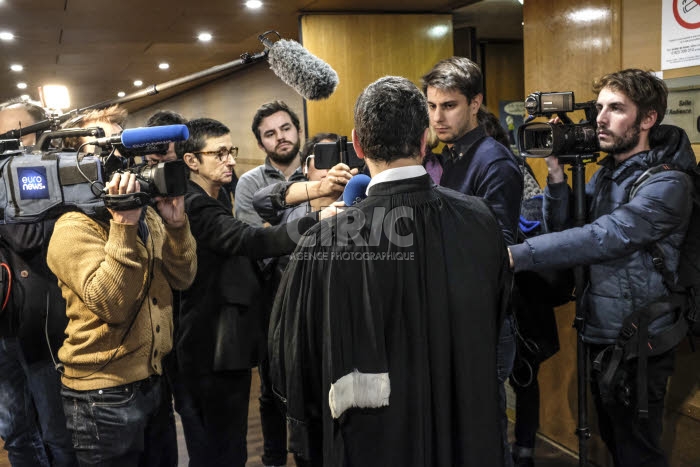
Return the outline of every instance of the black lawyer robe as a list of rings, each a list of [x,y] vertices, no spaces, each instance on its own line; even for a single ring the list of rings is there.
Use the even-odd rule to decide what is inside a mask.
[[[274,390],[286,402],[290,450],[312,459],[313,465],[340,466],[502,466],[503,459],[499,425],[498,390],[496,372],[496,346],[499,326],[507,303],[511,280],[502,233],[493,213],[482,200],[434,185],[427,174],[419,177],[376,184],[361,204],[313,227],[292,256],[278,292],[270,323],[269,346]],[[331,413],[329,391],[341,378],[359,374],[371,376],[387,374],[390,388],[388,403],[348,408],[334,418]],[[356,231],[347,222],[359,223],[364,216],[364,224],[354,240],[344,241],[345,233]],[[357,384],[350,393],[360,394]]]

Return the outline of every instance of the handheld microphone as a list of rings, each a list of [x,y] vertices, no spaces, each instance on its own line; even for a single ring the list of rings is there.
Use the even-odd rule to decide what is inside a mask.
[[[271,69],[279,78],[307,100],[318,100],[328,98],[335,90],[338,84],[338,75],[327,63],[312,54],[296,41],[280,39],[274,42],[267,38],[265,33],[257,37],[269,51],[268,60]]]
[[[103,138],[99,138],[89,143],[99,146],[105,146],[119,144],[127,148],[138,148],[160,143],[167,143],[186,140],[189,136],[188,128],[185,125],[180,124],[176,125],[171,125],[148,127],[143,127],[123,130],[121,134]]]
[[[371,181],[370,177],[364,174],[358,174],[351,178],[346,185],[343,194],[343,201],[346,206],[352,206],[359,203],[367,197],[366,193],[367,187]]]

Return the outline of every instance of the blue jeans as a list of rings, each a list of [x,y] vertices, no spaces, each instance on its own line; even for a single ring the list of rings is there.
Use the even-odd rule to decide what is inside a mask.
[[[41,437],[37,420],[37,414],[31,400],[21,352],[17,338],[11,337],[1,337],[0,342],[0,436],[4,441],[10,462],[13,467],[22,467],[49,466],[48,458]]]
[[[140,466],[157,467],[168,465],[165,460],[172,430],[171,421],[168,410],[169,405],[163,389],[164,383],[161,377],[155,375],[143,380],[124,385],[99,390],[77,391],[64,386],[61,391],[68,428],[72,434],[73,443],[80,466],[121,467]]]
[[[510,451],[507,434],[508,420],[506,412],[506,395],[504,383],[509,377],[512,372],[515,357],[516,347],[514,327],[512,314],[508,314],[504,320],[503,324],[500,330],[497,348],[497,374],[499,385],[499,402],[501,409],[501,428],[503,447],[504,463],[505,467],[511,467],[513,463]]]

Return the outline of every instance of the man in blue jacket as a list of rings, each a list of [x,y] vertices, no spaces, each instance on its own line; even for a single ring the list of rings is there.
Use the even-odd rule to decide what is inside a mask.
[[[692,180],[683,171],[695,167],[695,158],[687,136],[681,128],[659,124],[666,112],[667,89],[663,81],[650,72],[628,69],[603,76],[593,87],[597,93],[597,132],[600,148],[608,154],[586,187],[588,225],[529,239],[524,243],[510,247],[511,266],[517,271],[589,265],[589,282],[584,298],[585,312],[584,341],[589,344],[592,358],[616,341],[626,317],[668,294],[661,271],[654,266],[652,250],[655,246],[662,252],[666,270],[676,272],[679,259],[679,248],[684,239],[692,206]],[[636,404],[636,362],[626,368],[631,385],[632,400],[602,398],[601,388],[596,377],[591,382],[602,437],[612,454],[616,466],[666,466],[667,462],[660,445],[666,384],[674,365],[674,350],[647,358],[647,375],[648,419],[639,419]],[[545,215],[554,231],[567,221],[570,194],[562,168],[555,156],[547,157],[549,174],[545,197]],[[659,164],[667,164],[680,170],[665,170],[653,176],[630,198],[630,189],[644,171]],[[672,312],[648,324],[649,335],[654,336],[670,327],[675,319]]]

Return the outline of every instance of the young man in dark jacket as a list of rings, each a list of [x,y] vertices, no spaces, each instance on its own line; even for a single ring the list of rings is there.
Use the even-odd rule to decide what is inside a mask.
[[[686,134],[681,128],[659,125],[666,111],[667,89],[664,82],[651,73],[632,68],[603,76],[593,87],[598,94],[597,134],[601,149],[608,154],[586,187],[588,225],[536,237],[510,248],[511,264],[516,271],[589,265],[589,282],[584,299],[586,315],[583,338],[590,346],[592,358],[616,341],[626,317],[668,294],[661,272],[654,265],[652,247],[657,246],[662,251],[666,269],[676,273],[679,259],[679,248],[685,235],[692,206],[692,181],[683,171],[695,167],[695,158]],[[647,358],[648,419],[640,421],[636,406],[635,365],[628,368],[633,396],[631,403],[617,398],[603,400],[598,379],[592,378],[592,390],[597,410],[601,435],[612,454],[616,466],[666,466],[667,462],[660,445],[666,384],[674,366],[674,350]],[[568,220],[569,192],[563,170],[556,157],[547,157],[549,174],[545,197],[545,214],[555,231]],[[653,176],[630,198],[630,188],[646,170],[660,164],[668,164],[679,170],[665,170]],[[649,335],[654,336],[673,325],[674,313],[668,313],[648,325]]]
[[[439,140],[445,144],[442,155],[442,172],[440,185],[468,195],[480,197],[487,201],[497,217],[507,245],[514,244],[517,230],[523,185],[521,172],[511,151],[488,134],[479,122],[483,97],[483,77],[478,65],[465,57],[454,57],[438,62],[423,78],[423,91],[427,97],[431,127]],[[511,458],[507,435],[506,399],[504,383],[511,373],[515,354],[515,336],[513,330],[512,314],[509,312],[504,319],[499,335],[497,373],[500,385],[499,392],[501,407],[501,426],[505,466],[511,466]]]

